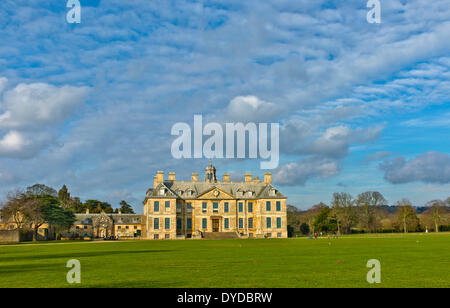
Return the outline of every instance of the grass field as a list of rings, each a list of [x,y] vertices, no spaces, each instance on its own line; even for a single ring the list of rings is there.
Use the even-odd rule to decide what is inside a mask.
[[[325,239],[311,240],[303,238],[293,239],[225,240],[147,241],[99,242],[77,242],[7,245],[0,245],[0,287],[271,287],[450,287],[450,234],[372,235],[358,235],[329,240]],[[69,285],[66,281],[66,262],[73,258],[81,261],[81,285]],[[381,263],[381,284],[368,284],[366,280],[368,259],[378,259]]]

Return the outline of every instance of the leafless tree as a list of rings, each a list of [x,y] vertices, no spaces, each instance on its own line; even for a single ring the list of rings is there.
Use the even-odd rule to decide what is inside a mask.
[[[25,201],[24,215],[26,216],[27,221],[32,229],[33,231],[33,241],[37,240],[38,229],[45,223],[45,219],[41,209],[41,205],[37,199],[32,197],[28,197]]]
[[[350,194],[346,193],[334,193],[332,203],[331,201],[331,206],[333,210],[333,214],[337,221],[338,232],[349,233],[351,229],[351,227],[355,220],[355,202],[353,198]]]
[[[11,192],[7,194],[7,198],[6,202],[2,205],[2,215],[6,221],[14,222],[16,228],[20,231],[22,231],[26,225],[27,221],[27,217],[25,214],[27,206],[26,202],[27,196],[22,191],[18,190],[17,191]]]
[[[406,232],[407,234],[408,230],[415,230],[417,227],[419,223],[416,213],[409,200],[404,198],[396,203],[399,208],[398,213],[398,217],[397,221],[398,225],[402,227],[405,234]]]
[[[432,213],[432,219],[434,224],[435,230],[435,232],[439,232],[439,227],[442,217],[442,216],[445,212],[446,208],[446,202],[445,202],[441,200],[433,200],[429,202],[428,201],[427,205],[430,206]]]
[[[371,232],[374,231],[376,224],[376,215],[378,207],[382,205],[385,205],[387,201],[381,193],[374,191],[370,191],[359,194],[356,203],[359,208],[362,223],[367,230]]]

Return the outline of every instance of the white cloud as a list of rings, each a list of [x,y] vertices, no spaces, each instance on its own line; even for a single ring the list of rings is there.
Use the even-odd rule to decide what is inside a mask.
[[[21,134],[16,131],[9,131],[0,141],[0,154],[13,154],[22,151],[29,143]]]
[[[72,114],[75,109],[81,105],[89,92],[89,88],[85,87],[80,88],[69,86],[56,87],[45,83],[34,83],[32,84],[19,84],[14,88],[4,93],[4,97],[1,103],[1,108],[4,112],[0,116],[0,128],[13,129],[23,129],[33,127],[39,127],[43,125],[51,125],[62,121]]]
[[[427,183],[436,183],[443,184],[450,183],[450,156],[449,154],[431,151],[406,161],[403,157],[398,157],[394,159],[385,161],[380,166],[381,170],[385,171],[385,179],[390,182],[396,184],[420,181]]]
[[[282,166],[278,169],[274,175],[274,182],[281,185],[304,185],[306,181],[312,178],[327,178],[339,173],[339,168],[338,161],[332,159],[315,156],[313,156],[301,160],[298,162],[289,163]]]
[[[1,137],[0,142],[0,157],[17,158],[23,159],[32,157],[43,148],[49,145],[54,142],[51,134],[47,131],[20,132],[15,130],[11,130],[6,133]]]
[[[321,133],[319,137],[313,139],[314,131],[309,124],[315,122],[312,120],[303,122],[298,120],[289,123],[283,127],[281,134],[282,144],[282,148],[286,151],[297,154],[310,155],[297,162],[288,163],[280,167],[274,175],[274,180],[283,185],[304,185],[309,179],[316,178],[327,178],[339,173],[342,160],[348,155],[350,146],[357,144],[363,144],[374,140],[378,138],[382,128],[381,126],[370,127],[368,128],[360,127],[353,129],[348,126],[342,125],[330,127]]]
[[[378,138],[383,128],[380,126],[368,127],[370,128],[358,127],[353,129],[348,126],[344,125],[333,126],[328,128],[317,138],[312,138],[315,133],[309,126],[309,123],[314,123],[314,118],[300,126],[304,128],[298,131],[288,125],[282,128],[280,139],[281,139],[281,150],[286,153],[318,155],[325,157],[342,158],[348,155],[350,145],[363,144],[374,140]]]
[[[226,121],[254,122],[260,122],[271,121],[275,119],[279,116],[283,109],[280,106],[273,103],[262,100],[255,96],[237,96],[231,100],[229,104],[226,109]]]
[[[450,125],[450,112],[448,112],[444,114],[440,114],[439,116],[427,117],[411,119],[400,123],[401,124],[408,127],[424,127],[422,128],[431,127],[449,127]]]
[[[346,126],[337,126],[328,128],[321,136],[308,146],[303,151],[307,153],[318,153],[327,156],[336,156],[340,157],[346,155],[348,150],[349,144],[352,138],[352,132],[350,128]]]
[[[45,147],[55,142],[58,129],[57,125],[70,117],[76,108],[82,105],[90,89],[86,87],[78,87],[66,86],[58,87],[44,83],[38,83],[26,84],[22,83],[4,93],[3,98],[0,102],[0,107],[1,111],[0,118],[0,157],[19,158],[31,158],[38,152]]]

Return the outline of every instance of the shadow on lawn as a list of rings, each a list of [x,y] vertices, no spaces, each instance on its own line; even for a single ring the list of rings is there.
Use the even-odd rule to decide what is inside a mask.
[[[59,267],[61,268],[61,272],[67,271],[66,267],[61,267],[61,264],[55,263],[51,263],[53,264],[22,264],[4,265],[0,266],[0,274],[6,274],[23,273],[28,272],[26,273],[34,272],[39,271],[37,272],[48,271],[54,271]]]
[[[81,285],[71,285],[68,287],[85,288],[179,288],[183,286],[183,282],[181,281],[174,282],[160,281],[145,280],[133,281],[127,281],[125,280],[121,282],[107,282],[96,284],[90,284],[85,281],[83,286],[83,280]]]
[[[0,262],[17,261],[22,260],[26,261],[56,259],[73,259],[95,257],[110,256],[114,255],[131,254],[143,254],[160,253],[164,253],[174,251],[172,250],[128,250],[124,251],[101,251],[79,252],[71,252],[55,254],[30,254],[26,255],[12,256],[0,256]],[[1,268],[4,266],[0,266],[0,270]]]

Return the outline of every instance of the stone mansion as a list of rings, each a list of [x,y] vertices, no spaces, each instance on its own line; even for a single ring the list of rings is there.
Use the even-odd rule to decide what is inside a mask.
[[[174,173],[170,172],[166,180],[162,171],[158,171],[154,179],[153,188],[148,189],[144,203],[143,235],[149,239],[219,238],[287,238],[286,196],[282,194],[273,186],[270,173],[265,173],[264,182],[248,173],[246,173],[243,182],[231,182],[229,174],[224,174],[222,182],[217,179],[215,167],[210,162],[205,171],[204,181],[199,181],[198,174],[193,173],[191,181],[177,181]]]

